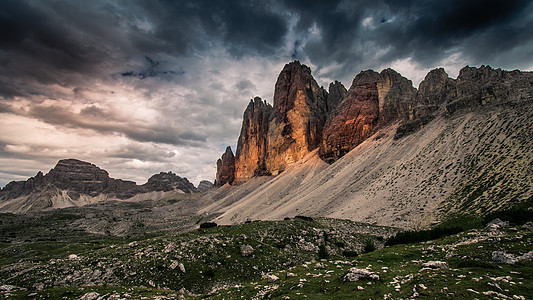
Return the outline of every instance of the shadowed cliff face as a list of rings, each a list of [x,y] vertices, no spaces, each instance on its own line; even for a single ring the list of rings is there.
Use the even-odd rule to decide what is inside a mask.
[[[222,186],[227,183],[232,184],[235,179],[235,158],[230,146],[228,146],[225,152],[222,156],[217,162],[217,171],[215,185],[218,186]]]
[[[257,98],[250,102],[243,116],[243,124],[236,151],[235,182],[242,183],[257,175],[277,175],[315,149],[319,148],[319,157],[331,164],[356,147],[379,130],[395,123],[400,123],[394,138],[399,139],[423,127],[439,115],[450,115],[458,110],[471,109],[485,105],[496,105],[509,102],[518,102],[533,98],[533,76],[531,72],[505,71],[484,66],[479,68],[471,67],[464,67],[456,80],[450,78],[442,68],[430,71],[420,85],[419,91],[414,88],[411,81],[391,69],[386,69],[379,73],[371,70],[363,71],[354,78],[352,85],[348,92],[338,80],[330,84],[328,93],[318,85],[312,76],[310,68],[296,61],[286,65],[280,74],[275,86],[274,107]]]

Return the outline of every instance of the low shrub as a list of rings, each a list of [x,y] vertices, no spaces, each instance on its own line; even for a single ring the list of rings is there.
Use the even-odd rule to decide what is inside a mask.
[[[369,239],[365,241],[365,244],[363,248],[363,253],[367,253],[375,251],[376,249],[374,242],[370,239]]]
[[[400,232],[386,241],[385,245],[389,246],[391,245],[412,243],[433,240],[442,237],[447,236],[458,233],[464,230],[460,227],[436,227],[429,230],[407,231]]]
[[[200,228],[208,228],[217,227],[217,224],[213,222],[205,222],[200,224]]]
[[[307,221],[313,221],[313,218],[312,217],[297,215],[299,216],[295,216],[295,218],[301,219]]]
[[[327,259],[329,258],[329,254],[328,252],[325,244],[321,244],[319,247],[318,256],[319,259]]]
[[[529,221],[533,221],[533,210],[524,208],[517,207],[511,209],[492,212],[485,216],[483,220],[483,224],[485,225],[491,221],[497,218],[501,219],[503,221],[507,221],[514,225],[520,225],[524,224]]]
[[[348,257],[354,257],[358,256],[358,253],[355,251],[348,250],[344,250],[342,253],[343,256]]]

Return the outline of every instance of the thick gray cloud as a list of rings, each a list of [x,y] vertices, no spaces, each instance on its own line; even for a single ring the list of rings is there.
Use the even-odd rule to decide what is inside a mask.
[[[142,182],[153,173],[170,169],[197,182],[203,179],[213,179],[216,159],[228,145],[235,146],[241,123],[242,112],[250,98],[258,95],[271,102],[275,79],[285,63],[297,59],[311,66],[319,83],[325,86],[337,78],[347,85],[361,69],[393,67],[417,84],[429,69],[444,66],[453,77],[463,65],[489,64],[495,67],[533,69],[533,5],[528,1],[387,1],[298,1],[294,0],[252,1],[163,1],[122,0],[68,1],[5,0],[0,2],[0,127],[0,187],[12,180],[33,175],[39,169],[46,171],[60,158],[74,157],[90,161],[109,170],[113,176]]]

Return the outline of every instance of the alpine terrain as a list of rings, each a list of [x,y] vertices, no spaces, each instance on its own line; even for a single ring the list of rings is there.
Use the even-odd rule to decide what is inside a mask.
[[[0,190],[0,296],[8,298],[141,299],[292,299],[315,298],[338,299],[436,299],[457,297],[463,299],[532,299],[533,291],[533,72],[499,70],[488,66],[462,68],[455,80],[441,68],[430,71],[416,89],[408,78],[391,69],[361,71],[347,89],[339,80],[331,83],[327,90],[316,82],[309,67],[295,60],[284,67],[276,81],[272,104],[256,96],[245,109],[235,152],[228,146],[216,164],[215,182],[203,181],[196,187],[188,180],[168,171],[154,175],[144,184],[110,178],[108,172],[90,163],[74,159],[62,159],[46,175],[41,172],[27,180],[11,182]]]

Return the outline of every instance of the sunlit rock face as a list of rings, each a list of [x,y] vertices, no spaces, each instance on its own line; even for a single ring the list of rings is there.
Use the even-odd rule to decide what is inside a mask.
[[[414,118],[414,105],[417,90],[413,87],[412,82],[392,69],[386,69],[379,73],[371,70],[363,71],[355,77],[352,85],[336,109],[328,120],[324,129],[322,144],[319,151],[320,158],[328,162],[333,162],[351,150],[372,135],[379,129],[399,120]]]
[[[243,120],[235,157],[235,183],[245,182],[254,176],[266,175],[270,174],[266,167],[267,143],[267,138],[269,127],[269,121],[273,107],[257,96],[250,102],[243,115]]]
[[[218,186],[222,186],[227,183],[232,184],[235,178],[235,158],[230,146],[228,146],[225,152],[222,156],[217,162],[217,169],[215,185]]]
[[[276,82],[273,103],[273,110],[269,125],[267,140],[266,170],[273,175],[278,174],[319,146],[322,140],[323,128],[328,114],[327,93],[323,88],[319,86],[312,76],[310,68],[297,61],[285,65]]]
[[[456,111],[486,105],[498,105],[509,102],[527,101],[533,99],[533,72],[505,71],[484,66],[479,68],[471,67],[464,67],[456,80],[450,78],[442,68],[431,70],[420,84],[419,90],[413,87],[412,82],[392,69],[386,69],[379,73],[372,70],[363,71],[355,77],[349,91],[338,80],[330,84],[329,93],[319,86],[311,74],[311,69],[297,61],[286,64],[277,79],[272,107],[258,97],[251,101],[245,111],[240,135],[236,151],[234,181],[231,180],[231,155],[227,154],[227,167],[222,167],[224,159],[219,162],[219,176],[225,177],[221,182],[242,183],[255,176],[268,175],[277,175],[318,147],[320,157],[325,161],[331,163],[337,160],[378,131],[391,125],[398,124],[395,137],[399,139],[423,127],[439,115],[450,115]]]
[[[323,140],[319,152],[320,157],[326,161],[331,162],[342,156],[373,133],[377,124],[379,116],[379,101],[377,83],[380,77],[378,73],[371,70],[361,72],[355,77],[351,86],[343,100],[339,105],[328,121],[323,134]]]

